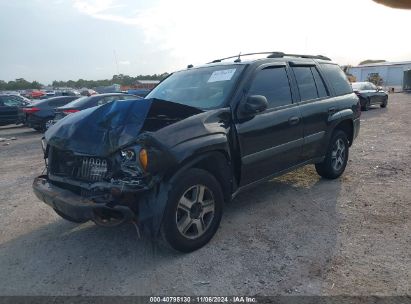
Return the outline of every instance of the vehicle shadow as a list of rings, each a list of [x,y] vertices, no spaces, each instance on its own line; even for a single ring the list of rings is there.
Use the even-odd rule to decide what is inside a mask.
[[[319,294],[337,242],[338,218],[336,207],[341,189],[341,180],[325,181],[317,176],[311,165],[263,184],[238,196],[234,201],[226,205],[221,227],[211,242],[203,248],[190,254],[180,254],[164,248],[152,240],[138,240],[136,231],[132,224],[112,229],[104,229],[89,223],[78,225],[67,222],[59,218],[39,202],[39,209],[50,213],[50,223],[0,245],[0,295],[138,295],[161,294],[256,294],[264,295],[298,293]]]

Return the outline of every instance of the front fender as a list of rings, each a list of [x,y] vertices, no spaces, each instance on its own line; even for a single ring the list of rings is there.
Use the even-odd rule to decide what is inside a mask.
[[[193,157],[197,155],[201,155],[205,153],[217,150],[226,152],[229,156],[229,146],[227,136],[227,134],[223,133],[215,133],[199,137],[188,140],[177,145],[172,149],[172,153],[179,164],[180,164],[186,160]]]

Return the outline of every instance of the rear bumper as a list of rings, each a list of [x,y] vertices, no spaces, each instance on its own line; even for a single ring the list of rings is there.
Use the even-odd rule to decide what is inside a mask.
[[[112,204],[96,203],[90,200],[65,189],[63,189],[54,185],[49,182],[46,176],[38,176],[33,183],[33,189],[36,196],[41,200],[54,209],[58,210],[65,215],[78,221],[83,221],[92,220],[97,221],[101,219],[102,215],[112,215],[119,219],[114,224],[110,224],[110,226],[116,226],[133,219],[136,215],[129,207],[121,205],[112,206]]]

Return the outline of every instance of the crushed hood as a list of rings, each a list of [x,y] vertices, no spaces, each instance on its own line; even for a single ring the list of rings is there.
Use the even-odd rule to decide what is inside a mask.
[[[45,137],[49,145],[63,150],[67,150],[83,154],[105,157],[116,151],[118,149],[134,142],[141,133],[146,131],[153,132],[174,123],[203,112],[203,111],[196,108],[172,102],[155,99],[140,99],[138,100],[115,101],[101,106],[88,109],[69,115],[55,124],[45,133]]]

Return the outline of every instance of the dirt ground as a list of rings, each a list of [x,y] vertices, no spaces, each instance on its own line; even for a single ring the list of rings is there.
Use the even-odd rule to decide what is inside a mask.
[[[311,165],[266,183],[238,196],[231,204],[227,205],[220,229],[207,246],[191,254],[178,254],[152,246],[151,242],[138,240],[134,226],[128,225],[113,229],[100,228],[90,223],[76,225],[59,218],[52,210],[34,196],[31,189],[32,179],[43,171],[43,163],[40,142],[41,134],[27,128],[12,126],[0,127],[0,138],[17,138],[0,143],[0,295],[262,295],[411,295],[411,94],[390,94],[388,109],[376,107],[362,114],[360,135],[350,151],[350,159],[345,173],[340,179],[332,181],[320,179]]]

